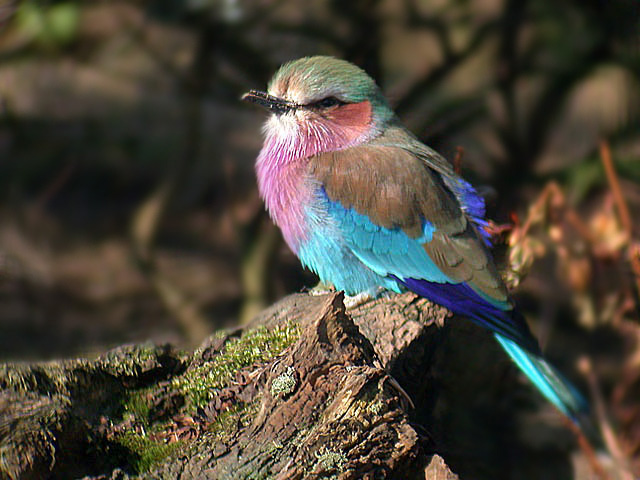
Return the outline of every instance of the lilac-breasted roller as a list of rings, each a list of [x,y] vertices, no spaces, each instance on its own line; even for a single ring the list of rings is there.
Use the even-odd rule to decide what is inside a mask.
[[[282,66],[273,77],[266,92],[251,91],[242,98],[267,108],[272,113],[264,126],[265,141],[256,163],[259,190],[273,219],[282,231],[285,241],[305,266],[317,273],[321,280],[350,295],[378,291],[382,288],[398,292],[410,290],[492,331],[498,342],[547,399],[573,420],[587,407],[574,389],[544,358],[522,315],[515,309],[491,256],[483,230],[485,210],[484,202],[471,185],[457,175],[444,158],[421,142],[402,126],[375,83],[363,70],[348,62],[330,57],[318,56],[298,59]]]

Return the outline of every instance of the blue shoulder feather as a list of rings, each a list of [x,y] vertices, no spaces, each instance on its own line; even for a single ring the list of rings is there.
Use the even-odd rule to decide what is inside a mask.
[[[486,207],[484,199],[480,196],[471,184],[460,178],[455,178],[444,176],[444,180],[446,185],[455,195],[463,210],[479,228],[478,230],[487,245],[490,246],[490,235],[485,228],[489,225],[485,218],[486,212]]]

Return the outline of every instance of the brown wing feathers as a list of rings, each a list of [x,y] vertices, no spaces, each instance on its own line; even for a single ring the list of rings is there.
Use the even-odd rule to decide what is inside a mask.
[[[369,217],[374,223],[389,229],[400,228],[411,238],[417,238],[423,235],[423,218],[436,227],[432,240],[424,244],[424,249],[433,261],[448,277],[460,282],[466,282],[475,289],[499,301],[507,301],[507,292],[488,251],[474,226],[467,218],[454,195],[447,189],[438,173],[430,169],[422,159],[406,150],[393,146],[372,146],[368,145],[321,154],[311,158],[309,166],[311,175],[321,183],[330,199]]]
[[[361,146],[344,150],[322,154],[311,159],[310,168],[311,175],[321,182],[330,198],[369,217],[373,222],[386,228],[401,228],[414,239],[422,235],[422,222],[424,218],[445,230],[463,230],[467,219],[460,215],[460,210],[454,197],[447,190],[437,196],[436,190],[443,191],[438,185],[435,176],[427,170],[420,160],[408,152],[394,147]]]

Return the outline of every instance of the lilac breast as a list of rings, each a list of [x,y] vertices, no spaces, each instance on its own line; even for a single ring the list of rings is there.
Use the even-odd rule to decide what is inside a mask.
[[[306,213],[305,206],[309,204],[312,198],[312,191],[311,182],[306,181],[306,168],[308,162],[304,159],[299,159],[292,161],[280,161],[273,155],[273,151],[266,144],[258,158],[256,167],[259,191],[273,220],[281,229],[284,239],[292,250],[297,254],[300,244],[308,237],[308,230],[305,220]]]

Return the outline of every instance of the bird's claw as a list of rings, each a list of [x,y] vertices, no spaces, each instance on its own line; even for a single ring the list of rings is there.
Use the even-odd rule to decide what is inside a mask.
[[[347,310],[354,309],[371,301],[379,297],[384,290],[383,288],[378,288],[374,290],[368,290],[355,295],[351,296],[345,294],[344,303]]]

